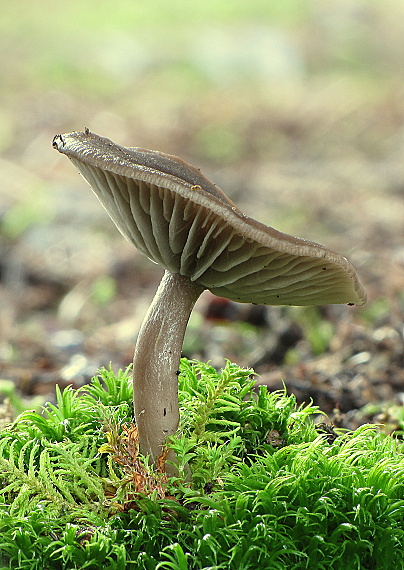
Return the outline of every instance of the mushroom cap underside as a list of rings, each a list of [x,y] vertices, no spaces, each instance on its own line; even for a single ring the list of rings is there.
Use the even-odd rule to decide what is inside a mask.
[[[171,272],[187,276],[215,294],[239,302],[273,305],[317,305],[343,303],[362,305],[366,302],[366,294],[353,267],[346,258],[318,244],[282,233],[243,214],[224,193],[201,174],[199,170],[176,157],[142,149],[127,149],[87,131],[55,136],[53,144],[56,149],[68,156],[88,182],[121,233],[145,255]]]

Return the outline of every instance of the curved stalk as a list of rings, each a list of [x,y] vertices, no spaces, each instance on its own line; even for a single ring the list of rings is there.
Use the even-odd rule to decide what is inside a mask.
[[[156,463],[163,450],[167,438],[175,433],[178,427],[179,419],[178,394],[178,368],[186,328],[190,314],[196,301],[204,289],[201,285],[192,282],[188,277],[166,271],[140,329],[135,349],[133,374],[135,418],[138,429],[140,449],[143,454],[150,455],[152,462]]]

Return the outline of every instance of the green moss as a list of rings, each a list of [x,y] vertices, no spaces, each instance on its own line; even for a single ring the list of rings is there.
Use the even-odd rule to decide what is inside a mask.
[[[116,375],[110,370],[102,370],[89,386],[57,393],[57,405],[46,404],[41,414],[25,412],[0,432],[0,568],[27,569],[98,568],[115,569],[235,569],[278,568],[391,569],[403,566],[404,520],[404,465],[402,444],[381,434],[375,426],[363,426],[354,433],[338,432],[333,442],[317,432],[313,419],[319,409],[309,404],[297,408],[295,398],[282,391],[269,394],[264,386],[256,393],[251,372],[228,362],[220,373],[207,364],[182,360],[179,379],[181,414],[180,431],[172,443],[179,459],[179,477],[167,480],[163,474],[154,471],[136,449],[136,430],[132,422],[132,389],[129,370]]]

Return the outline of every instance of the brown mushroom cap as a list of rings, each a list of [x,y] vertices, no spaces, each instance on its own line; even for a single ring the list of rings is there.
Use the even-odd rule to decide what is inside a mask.
[[[284,234],[243,214],[220,189],[203,176],[200,171],[177,157],[138,148],[125,148],[87,131],[55,136],[53,146],[62,153],[67,155],[87,180],[121,233],[143,253],[172,273],[178,273],[201,285],[215,294],[239,302],[273,305],[315,305],[344,303],[362,305],[366,302],[366,294],[353,267],[346,258],[318,244]]]

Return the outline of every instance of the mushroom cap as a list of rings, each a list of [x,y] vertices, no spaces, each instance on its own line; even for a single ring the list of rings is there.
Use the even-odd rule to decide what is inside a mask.
[[[316,243],[284,234],[245,215],[235,205],[217,186],[212,183],[196,168],[177,157],[154,151],[122,147],[87,130],[54,136],[53,145],[60,153],[66,154],[86,179],[123,236],[152,260],[171,272],[183,275],[219,296],[239,302],[272,305],[316,305],[344,303],[362,305],[366,302],[366,294],[353,267],[346,258]]]

